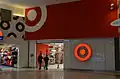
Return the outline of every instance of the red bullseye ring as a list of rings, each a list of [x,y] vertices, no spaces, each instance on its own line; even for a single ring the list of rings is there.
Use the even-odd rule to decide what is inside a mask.
[[[79,60],[83,62],[84,61],[86,61],[90,59],[92,55],[92,50],[90,46],[86,44],[80,44],[75,48],[74,53],[75,57]],[[78,51],[81,56],[82,56],[86,54],[86,53],[85,49],[78,50],[82,47],[83,47],[87,49],[87,51],[88,51],[86,56],[85,57],[81,57],[78,55]]]
[[[39,7],[29,8],[25,10],[25,18],[26,16],[25,25],[26,23],[25,27],[26,25],[25,31],[28,32],[34,32],[38,30],[43,26],[46,21],[47,17],[47,10],[46,6],[41,6]]]

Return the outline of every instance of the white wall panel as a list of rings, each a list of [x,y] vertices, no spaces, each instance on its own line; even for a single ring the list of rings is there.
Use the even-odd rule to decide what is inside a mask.
[[[97,70],[115,70],[115,65],[114,50],[114,39],[112,38],[106,38],[102,39],[98,38],[100,39],[82,39],[74,40],[70,40],[69,43],[65,43],[65,47],[66,47],[64,60],[65,62],[65,68],[68,69],[82,69]],[[81,43],[84,43],[89,44],[92,48],[92,58],[89,60],[85,62],[82,62],[75,58],[74,53],[74,48],[79,44]]]

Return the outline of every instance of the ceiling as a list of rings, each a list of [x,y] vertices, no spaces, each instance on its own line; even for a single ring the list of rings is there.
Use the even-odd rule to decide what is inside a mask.
[[[21,7],[21,8],[28,7],[36,6],[45,5],[57,4],[62,3],[70,2],[75,1],[80,1],[78,0],[0,0],[0,4],[2,4],[14,6]]]
[[[45,5],[49,5],[63,3],[75,1],[80,1],[78,0],[0,0],[0,8],[2,8],[12,10],[13,14],[19,16],[23,16],[23,17],[26,15],[24,13],[26,12],[24,12],[25,8],[32,7],[40,6]]]

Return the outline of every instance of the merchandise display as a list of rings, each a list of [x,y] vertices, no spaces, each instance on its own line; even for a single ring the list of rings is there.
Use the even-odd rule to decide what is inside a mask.
[[[6,66],[10,66],[15,67],[16,64],[17,66],[17,61],[19,50],[17,47],[11,47],[13,46],[9,47],[2,47],[1,45],[0,50],[0,64]]]
[[[0,31],[0,40],[3,40],[3,33],[4,32]]]
[[[63,43],[49,43],[51,44],[47,44],[49,45],[49,49],[48,49],[50,53],[48,54],[49,60],[50,58],[49,65],[59,64],[63,64],[63,58],[64,50],[63,52],[64,47]]]

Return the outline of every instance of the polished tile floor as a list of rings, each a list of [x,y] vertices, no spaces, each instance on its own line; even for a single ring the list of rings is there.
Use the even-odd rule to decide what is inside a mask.
[[[0,74],[0,79],[120,79],[120,72],[115,72],[117,73],[113,72],[93,72],[79,71],[69,71],[55,70],[42,71],[34,70],[28,70],[24,71],[12,71],[14,72],[10,71],[1,71]]]

